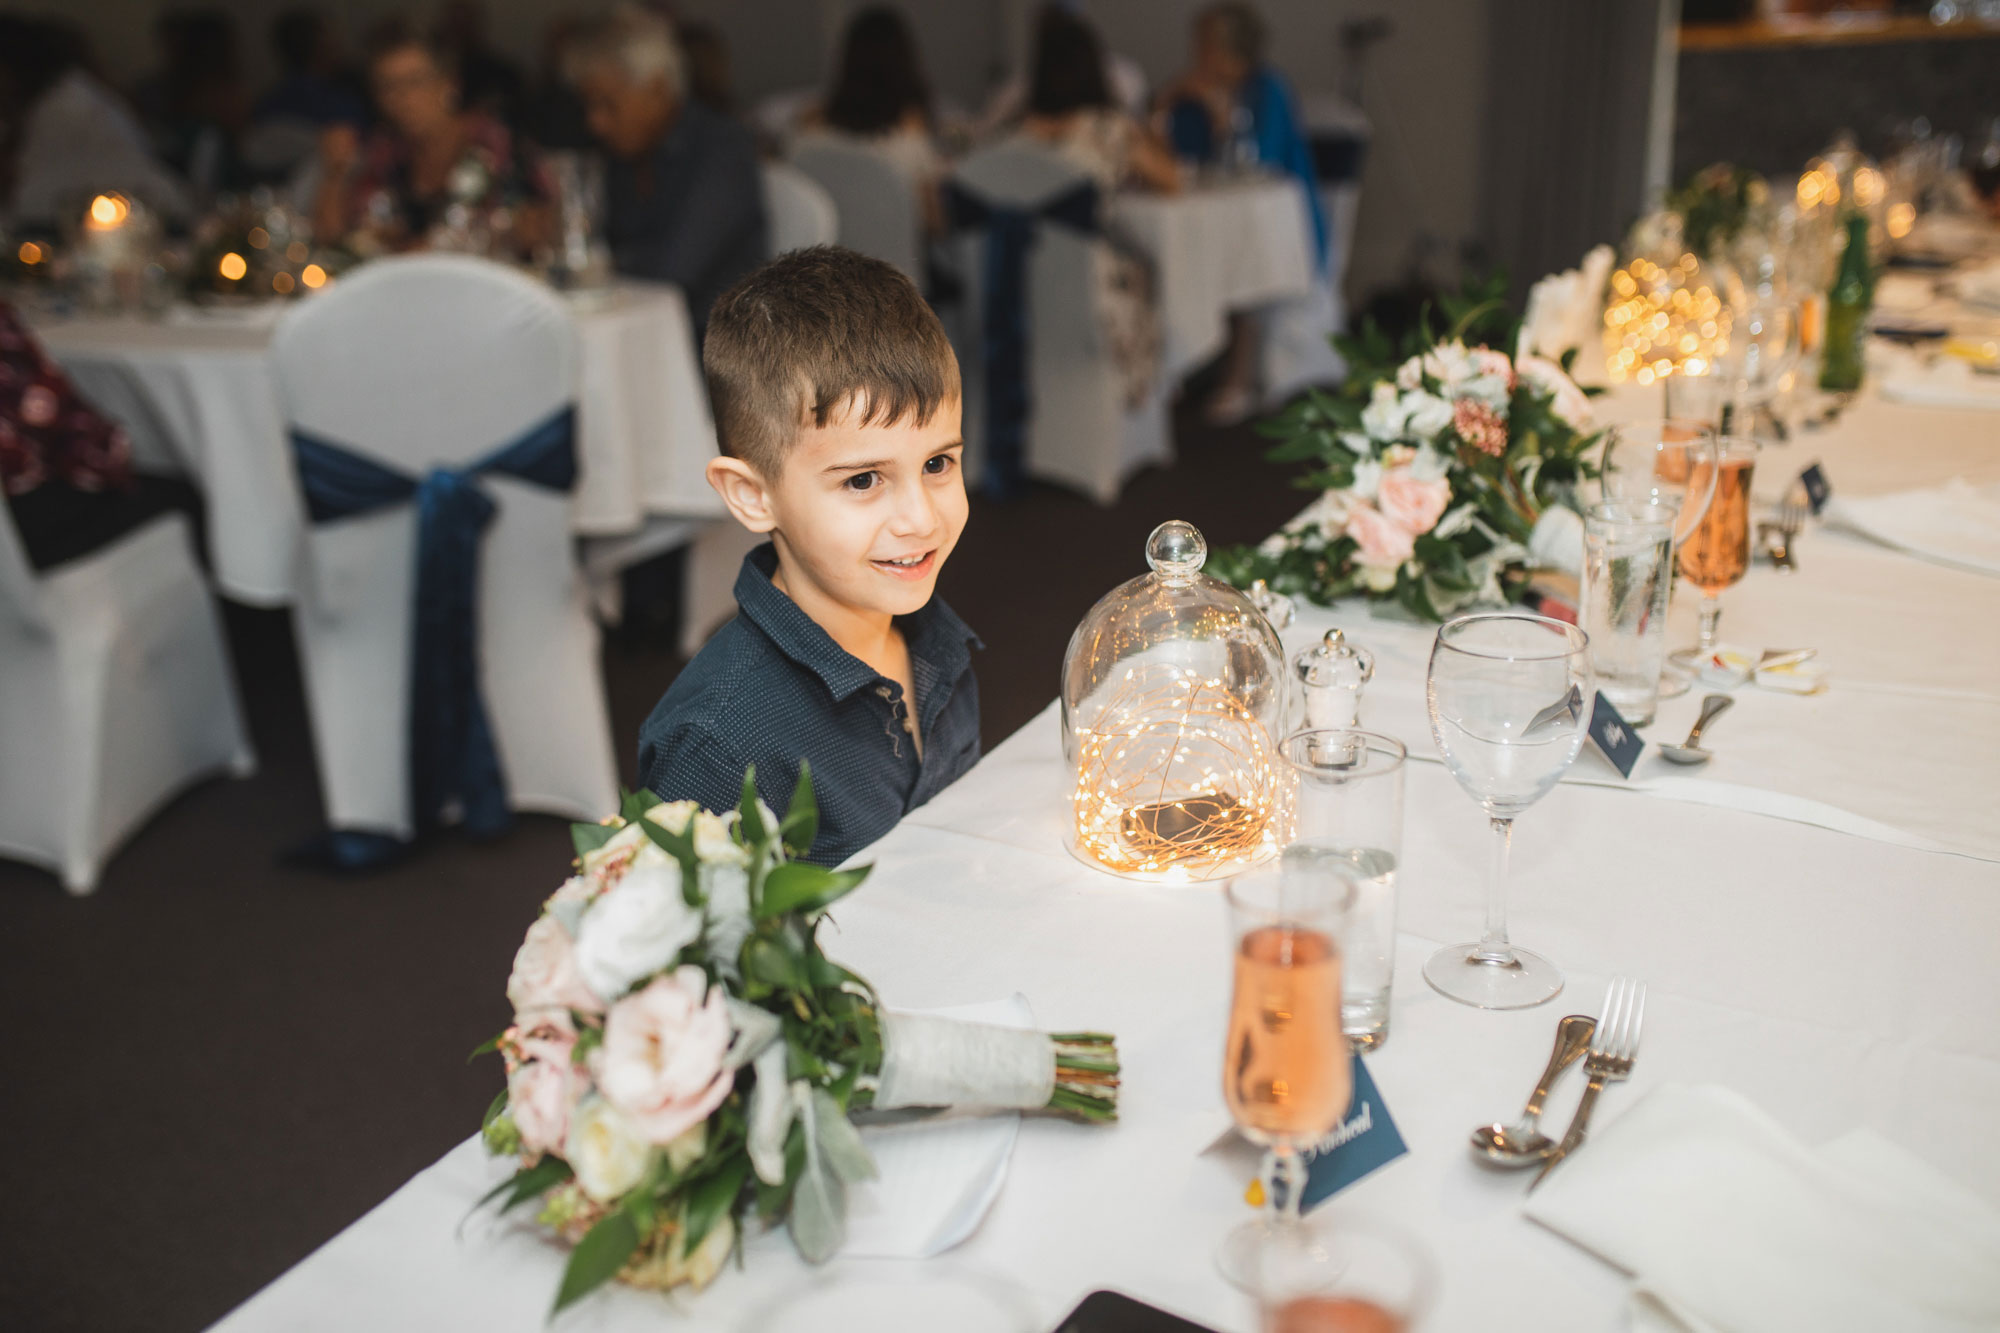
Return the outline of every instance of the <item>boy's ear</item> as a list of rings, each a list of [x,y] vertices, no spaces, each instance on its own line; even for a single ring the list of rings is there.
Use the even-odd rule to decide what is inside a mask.
[[[771,532],[776,526],[766,481],[757,470],[741,459],[720,455],[708,462],[705,472],[706,479],[738,522],[752,533]]]

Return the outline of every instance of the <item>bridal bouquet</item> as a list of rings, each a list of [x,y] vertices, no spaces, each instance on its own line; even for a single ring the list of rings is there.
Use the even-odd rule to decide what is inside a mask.
[[[809,769],[805,769],[782,819],[758,802],[750,773],[738,809],[722,815],[641,792],[628,796],[617,819],[573,826],[578,871],[549,898],[516,955],[507,990],[515,1021],[477,1053],[499,1050],[508,1081],[487,1112],[482,1131],[490,1152],[519,1158],[516,1172],[487,1196],[503,1209],[538,1204],[537,1221],[574,1245],[555,1301],[558,1311],[613,1277],[644,1287],[705,1286],[739,1242],[748,1218],[786,1224],[801,1254],[816,1263],[835,1253],[845,1236],[845,1187],[875,1172],[849,1114],[866,1107],[951,1106],[1053,1110],[1094,1122],[1115,1118],[1118,1063],[1112,1038],[1092,1033],[1053,1035],[882,1011],[872,986],[821,953],[815,931],[827,908],[864,881],[868,869],[831,870],[795,859],[811,845],[819,822]]]
[[[1280,531],[1257,547],[1233,548],[1211,558],[1210,569],[1240,587],[1261,579],[1274,590],[1327,604],[1353,593],[1391,600],[1417,616],[1438,621],[1475,602],[1500,602],[1520,593],[1533,567],[1557,561],[1568,545],[1581,546],[1581,523],[1574,511],[1574,485],[1591,469],[1583,454],[1594,439],[1589,400],[1562,364],[1536,355],[1509,356],[1496,348],[1516,345],[1495,297],[1475,303],[1468,298],[1447,304],[1459,313],[1453,333],[1442,339],[1423,337],[1398,360],[1385,336],[1371,327],[1361,339],[1337,339],[1351,374],[1339,395],[1313,390],[1259,430],[1280,443],[1267,455],[1275,461],[1308,463],[1310,471],[1297,483],[1319,496]],[[1491,332],[1490,345],[1470,340],[1475,332]]]

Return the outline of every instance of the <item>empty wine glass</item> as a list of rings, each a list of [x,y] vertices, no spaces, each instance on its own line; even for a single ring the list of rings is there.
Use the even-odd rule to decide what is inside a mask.
[[[1326,857],[1238,875],[1225,890],[1233,952],[1233,986],[1223,1074],[1225,1102],[1241,1134],[1266,1148],[1263,1172],[1268,1211],[1231,1231],[1217,1257],[1224,1276],[1246,1290],[1254,1288],[1261,1249],[1279,1235],[1297,1239],[1305,1226],[1299,1214],[1307,1175],[1302,1155],[1338,1127],[1352,1093],[1350,1056],[1341,1021],[1341,943],[1355,896],[1355,871]]]
[[[1505,884],[1514,818],[1553,788],[1575,758],[1585,737],[1593,689],[1588,636],[1573,624],[1524,614],[1481,614],[1456,619],[1439,628],[1430,659],[1426,698],[1434,740],[1454,778],[1487,812],[1495,838],[1488,879],[1485,933],[1478,942],[1447,947],[1432,955],[1423,968],[1427,983],[1449,998],[1480,1008],[1527,1008],[1553,998],[1564,986],[1563,974],[1545,958],[1510,945],[1505,922]]]
[[[1750,492],[1754,463],[1761,444],[1748,436],[1722,436],[1715,439],[1716,462],[1708,466],[1714,474],[1714,498],[1703,520],[1679,549],[1679,572],[1702,593],[1698,642],[1694,648],[1675,653],[1674,660],[1698,669],[1715,650],[1720,611],[1719,594],[1743,578],[1750,562]]]
[[[1799,354],[1797,314],[1793,305],[1775,296],[1758,299],[1740,313],[1731,328],[1728,348],[1719,357],[1713,372],[1723,387],[1726,398],[1718,426],[1723,433],[1758,430],[1763,421],[1777,422],[1776,403]]]

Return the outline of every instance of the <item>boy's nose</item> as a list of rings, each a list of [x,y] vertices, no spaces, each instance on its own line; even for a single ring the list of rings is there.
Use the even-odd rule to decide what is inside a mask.
[[[901,487],[890,520],[890,530],[899,537],[923,536],[935,531],[938,521],[936,505],[927,487],[920,483]]]

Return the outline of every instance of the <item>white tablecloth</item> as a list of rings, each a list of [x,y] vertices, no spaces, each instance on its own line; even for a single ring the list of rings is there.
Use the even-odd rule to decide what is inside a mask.
[[[1227,341],[1229,314],[1311,295],[1314,270],[1310,224],[1300,184],[1287,177],[1198,185],[1175,196],[1140,193],[1120,194],[1115,205],[1115,221],[1156,263],[1166,379],[1177,380],[1220,351]]]
[[[209,506],[210,550],[218,584],[227,595],[253,604],[283,605],[292,599],[303,514],[267,353],[274,320],[179,309],[163,322],[127,317],[36,317],[34,330],[91,402],[128,425],[141,467],[186,472],[204,492]],[[605,536],[636,532],[651,516],[714,519],[724,512],[701,472],[717,447],[685,303],[677,288],[627,282],[575,306],[582,355],[578,415],[580,476],[571,514],[578,535]]]
[[[1369,1064],[1411,1152],[1328,1205],[1392,1218],[1424,1239],[1443,1273],[1433,1330],[1622,1330],[1626,1278],[1519,1214],[1527,1179],[1474,1164],[1465,1133],[1520,1106],[1562,1013],[1598,1011],[1608,976],[1627,972],[1650,982],[1645,1041],[1632,1080],[1605,1093],[1602,1124],[1659,1082],[1718,1083],[1737,1089],[1810,1144],[1865,1125],[2000,1202],[2000,966],[2000,853],[1993,587],[1832,532],[1810,532],[1792,581],[1760,569],[1729,593],[1724,628],[1824,649],[1837,680],[1824,700],[1748,696],[1714,729],[1719,757],[1702,779],[1739,787],[1706,806],[1587,782],[1565,782],[1523,817],[1516,834],[1509,912],[1513,936],[1565,968],[1570,986],[1551,1006],[1516,1013],[1483,1013],[1442,1000],[1419,977],[1429,951],[1478,933],[1489,835],[1483,815],[1437,762],[1410,764],[1393,1033]],[[1053,713],[1038,718],[870,851],[877,872],[826,931],[828,948],[900,1006],[945,1006],[1025,992],[1046,1025],[1117,1031],[1126,1069],[1119,1123],[1098,1129],[1031,1117],[995,1211],[948,1263],[1014,1287],[1045,1330],[1090,1288],[1114,1285],[1223,1329],[1249,1330],[1252,1311],[1216,1274],[1211,1256],[1222,1231],[1242,1217],[1248,1154],[1199,1151],[1223,1125],[1218,1084],[1227,980],[1224,916],[1214,888],[1128,885],[1083,866],[1061,850],[1064,782]],[[223,1322],[227,1330],[540,1328],[564,1256],[520,1223],[458,1222],[504,1170],[466,1142]],[[1992,439],[1945,413],[1883,410],[1864,399],[1839,430],[1802,439],[1764,468],[1760,492],[1793,464],[1822,457],[1836,486],[1855,490],[1932,481],[1940,470],[1994,467]],[[578,1329],[751,1329],[758,1309],[804,1272],[781,1235],[751,1241],[747,1269],[678,1304],[622,1289],[595,1298],[561,1326]],[[1369,699],[1375,722],[1429,755],[1428,730],[1399,703],[1421,686],[1422,662],[1387,624],[1354,629],[1384,653]],[[1772,792],[1852,809],[1912,834],[1869,836],[1737,808]],[[1563,1125],[1581,1084],[1572,1076],[1549,1106],[1549,1123]],[[1954,844],[1971,856],[1918,849],[1914,834]],[[1771,757],[1786,745],[1807,747],[1796,763]]]

